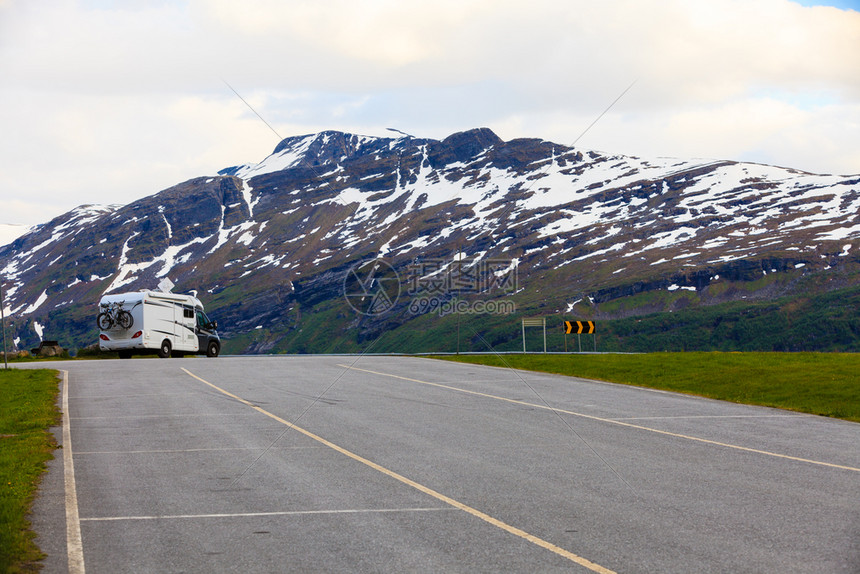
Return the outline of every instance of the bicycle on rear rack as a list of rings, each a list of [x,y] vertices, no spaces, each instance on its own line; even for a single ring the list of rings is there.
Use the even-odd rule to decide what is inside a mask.
[[[133,317],[131,313],[123,308],[123,301],[112,303],[100,303],[102,310],[97,317],[97,323],[99,328],[104,331],[109,330],[116,326],[122,329],[130,329],[133,324]]]

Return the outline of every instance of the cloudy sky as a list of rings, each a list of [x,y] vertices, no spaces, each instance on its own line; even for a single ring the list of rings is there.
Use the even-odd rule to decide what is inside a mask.
[[[265,0],[112,1],[108,0],[0,0],[0,223],[33,225],[86,203],[128,203],[185,180],[237,164],[261,161],[277,145],[278,137],[225,85],[229,83],[283,137],[333,129],[384,137],[391,126],[419,137],[440,138],[473,127],[488,126],[504,139],[526,136],[570,144],[630,85],[634,85],[578,143],[578,147],[643,156],[705,157],[768,163],[822,173],[860,173],[860,1],[802,2],[783,0]]]

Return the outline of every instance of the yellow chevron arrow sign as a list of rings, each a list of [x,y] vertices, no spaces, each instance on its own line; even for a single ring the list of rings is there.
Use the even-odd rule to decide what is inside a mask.
[[[564,321],[564,330],[565,334],[593,334],[595,331],[595,323],[592,321]]]

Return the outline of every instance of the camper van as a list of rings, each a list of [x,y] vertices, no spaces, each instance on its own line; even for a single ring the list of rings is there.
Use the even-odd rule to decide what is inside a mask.
[[[221,342],[216,330],[218,325],[206,316],[201,303],[195,296],[144,290],[137,292],[106,295],[100,300],[97,320],[100,332],[99,337],[100,349],[104,351],[118,351],[120,358],[129,358],[134,354],[157,353],[159,357],[165,358],[187,354],[205,354],[210,357],[217,357],[220,352]]]

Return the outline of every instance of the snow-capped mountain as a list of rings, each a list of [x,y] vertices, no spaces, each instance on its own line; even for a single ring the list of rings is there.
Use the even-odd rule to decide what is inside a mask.
[[[16,337],[27,341],[53,337],[75,347],[95,341],[94,305],[103,293],[154,287],[165,276],[181,291],[196,289],[236,351],[322,350],[357,327],[359,332],[406,328],[420,317],[402,312],[409,304],[405,296],[387,314],[357,316],[346,303],[343,284],[353,266],[380,257],[398,274],[403,293],[428,277],[464,267],[497,276],[505,266],[516,273],[517,289],[480,293],[474,282],[458,289],[457,297],[510,298],[522,313],[564,313],[605,319],[744,298],[773,298],[809,289],[809,274],[828,274],[824,290],[854,284],[860,238],[860,177],[812,174],[785,168],[727,161],[634,158],[584,150],[537,139],[503,141],[486,128],[454,134],[443,140],[367,137],[332,131],[285,139],[261,163],[228,168],[214,175],[193,179],[126,206],[83,206],[37,227],[0,250],[0,273],[5,277],[6,313],[12,316]],[[328,342],[309,343],[315,331],[334,333]],[[313,318],[338,316],[336,329]],[[650,291],[672,295],[646,301],[641,295]],[[444,299],[455,296],[450,286],[435,293]]]

